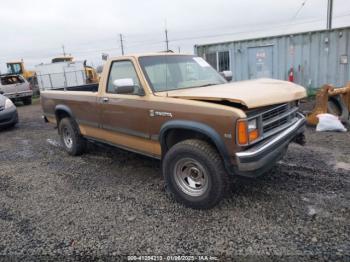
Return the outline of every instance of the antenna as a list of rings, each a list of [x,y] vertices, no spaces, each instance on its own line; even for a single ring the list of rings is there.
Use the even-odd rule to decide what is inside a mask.
[[[66,56],[65,47],[66,46],[62,45],[63,54],[64,58]]]
[[[123,40],[122,34],[119,34],[120,38],[120,42],[122,55],[124,55],[124,51]]]
[[[169,47],[168,34],[167,26],[167,22],[165,19],[165,35],[166,49],[167,53],[169,51]]]

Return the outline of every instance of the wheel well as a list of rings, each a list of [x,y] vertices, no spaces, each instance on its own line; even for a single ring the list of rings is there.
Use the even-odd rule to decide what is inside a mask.
[[[70,114],[64,110],[60,109],[58,109],[57,111],[56,109],[55,116],[56,114],[57,126],[58,126],[60,121],[64,118],[66,117],[70,117]]]
[[[177,128],[176,129],[172,129],[168,131],[164,134],[164,139],[162,145],[162,154],[164,155],[171,147],[180,142],[189,139],[197,139],[202,140],[210,144],[215,148],[217,149],[215,144],[210,137],[200,132],[194,131],[195,130]]]

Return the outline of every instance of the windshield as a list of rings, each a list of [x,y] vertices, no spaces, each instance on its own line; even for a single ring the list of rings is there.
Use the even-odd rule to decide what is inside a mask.
[[[25,81],[19,76],[13,75],[15,76],[7,76],[1,77],[1,84],[4,85],[11,85],[15,84],[22,83]]]
[[[184,55],[170,55],[168,56],[150,56],[140,57],[139,61],[143,71],[152,89],[157,92],[204,86],[221,84],[226,83],[226,80],[218,73],[203,59],[199,57]]]
[[[7,64],[8,73],[13,74],[22,74],[21,65],[18,63],[14,63],[12,64]]]

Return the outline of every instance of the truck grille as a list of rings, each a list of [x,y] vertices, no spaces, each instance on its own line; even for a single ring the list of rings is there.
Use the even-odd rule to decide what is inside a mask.
[[[285,103],[266,109],[263,111],[253,113],[252,115],[247,118],[257,118],[259,125],[259,130],[261,135],[259,139],[255,142],[261,141],[263,139],[273,135],[279,132],[288,127],[297,121],[297,115],[298,107],[293,103]]]
[[[267,121],[284,113],[287,111],[288,111],[288,104],[284,104],[272,109],[271,109],[266,112],[265,111],[262,115],[262,119],[264,121],[262,122]]]
[[[298,109],[298,107],[291,103],[282,104],[277,106],[262,113],[261,118],[261,125],[262,137],[265,138],[274,134],[284,129],[293,124],[297,120],[296,116]]]
[[[274,129],[280,127],[278,126],[286,125],[284,124],[288,123],[288,119],[286,118],[281,118],[283,119],[278,119],[278,120],[270,124],[264,126],[263,129],[264,133],[266,133]]]
[[[291,105],[293,104],[287,103],[289,104],[283,104],[266,111],[262,113],[262,130],[264,135],[268,135],[272,132],[274,133],[275,130],[278,131],[284,127],[288,126],[288,124],[292,124],[294,122],[296,115],[297,110],[298,112],[298,107]]]

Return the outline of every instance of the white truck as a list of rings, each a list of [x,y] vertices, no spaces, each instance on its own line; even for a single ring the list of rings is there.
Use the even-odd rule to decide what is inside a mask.
[[[84,62],[80,61],[65,61],[61,62],[58,62],[46,64],[40,64],[35,66],[35,69],[37,76],[38,83],[40,90],[60,89],[72,86],[78,86],[83,85],[87,83]]]
[[[4,75],[0,75],[0,94],[2,94],[7,97],[13,101],[22,101],[24,105],[28,105],[32,103],[32,101],[33,91],[31,85],[25,78],[20,75],[14,74],[2,74]]]

